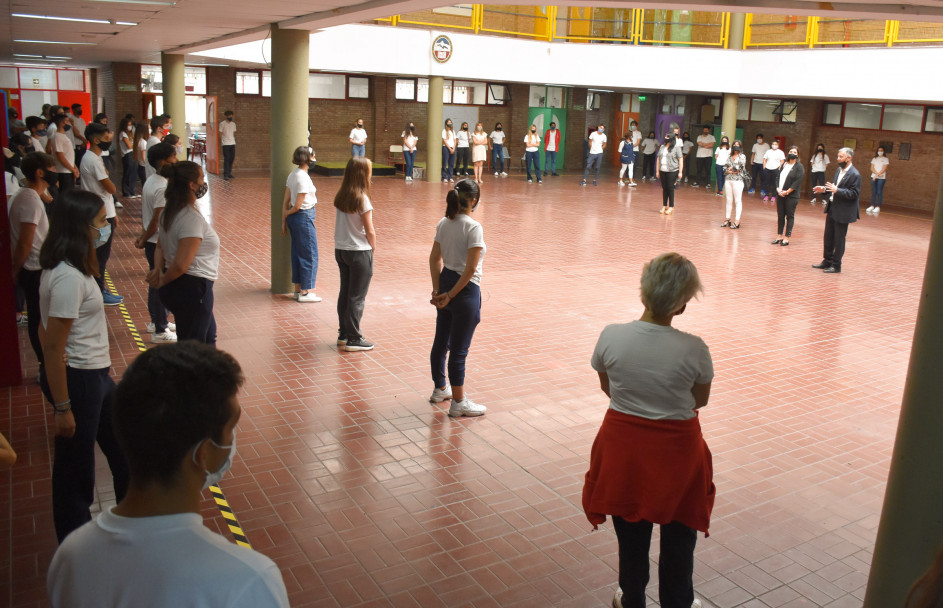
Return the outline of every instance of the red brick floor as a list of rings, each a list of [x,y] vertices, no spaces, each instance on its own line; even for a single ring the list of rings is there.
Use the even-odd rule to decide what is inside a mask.
[[[237,356],[247,373],[237,460],[221,485],[254,547],[279,562],[294,606],[461,607],[606,606],[616,585],[616,540],[609,524],[594,533],[580,510],[580,492],[592,441],[607,406],[588,358],[603,326],[639,317],[638,280],[643,263],[664,250],[680,251],[698,264],[706,292],[675,325],[705,338],[717,370],[710,404],[702,413],[703,430],[714,455],[717,496],[711,538],[698,540],[695,589],[709,607],[861,606],[907,366],[930,229],[929,219],[889,211],[851,225],[843,274],[831,277],[809,267],[821,260],[822,209],[801,203],[791,247],[773,246],[775,209],[749,196],[739,232],[721,228],[722,201],[703,190],[682,188],[674,216],[659,216],[660,187],[618,188],[612,175],[598,187],[579,188],[575,177],[547,178],[542,186],[488,176],[478,212],[489,247],[484,264],[482,321],[470,352],[467,389],[490,410],[484,418],[452,420],[442,405],[431,406],[428,355],[434,324],[427,256],[444,203],[445,186],[378,177],[372,186],[379,248],[362,328],[378,348],[366,353],[337,352],[335,302],[339,276],[332,258],[333,196],[341,180],[319,178],[318,226],[322,256],[317,291],[323,303],[298,304],[269,290],[269,181],[244,173],[232,183],[210,179],[212,218],[222,238],[222,264],[216,306],[221,347]],[[0,474],[0,606],[45,606],[44,576],[55,545],[50,512],[50,430],[39,390],[29,383],[0,392],[1,426],[21,456],[14,470]],[[139,202],[125,203],[110,271],[139,330],[147,323],[143,255],[130,244],[139,221]],[[118,310],[108,310],[116,379],[137,351]],[[209,527],[226,530],[209,499],[203,508]],[[109,502],[106,468],[99,477],[102,503]],[[23,354],[28,376],[35,373],[31,354]],[[23,329],[20,350],[29,351]]]

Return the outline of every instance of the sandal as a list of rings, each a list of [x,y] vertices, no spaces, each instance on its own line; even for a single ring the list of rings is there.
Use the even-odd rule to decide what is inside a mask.
[[[731,225],[731,223],[729,219],[726,219],[721,225],[721,227],[727,227]]]
[[[665,208],[663,207],[660,211],[659,213],[661,214],[665,214],[667,212],[667,208]]]
[[[783,247],[787,246],[791,243],[787,240],[783,240],[781,244]]]
[[[740,228],[740,224],[738,223],[736,224],[731,224],[730,227],[732,229],[738,229]]]
[[[782,239],[778,238],[770,243],[773,245],[781,244],[783,242]],[[788,244],[788,241],[787,242]]]

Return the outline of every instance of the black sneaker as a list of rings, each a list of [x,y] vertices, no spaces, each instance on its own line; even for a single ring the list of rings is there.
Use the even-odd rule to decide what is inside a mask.
[[[346,335],[342,334],[344,333],[339,331],[337,340],[337,344],[338,346],[342,346],[346,345],[347,341]]]
[[[348,339],[344,348],[348,352],[372,350],[374,348],[374,344],[367,341],[361,337],[354,339]]]

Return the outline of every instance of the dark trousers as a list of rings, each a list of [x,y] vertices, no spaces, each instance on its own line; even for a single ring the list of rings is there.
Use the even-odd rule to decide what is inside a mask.
[[[790,238],[794,223],[794,216],[798,203],[798,196],[794,197],[786,197],[776,196],[777,205],[778,221],[777,225],[778,235],[783,235],[785,226],[785,236]]]
[[[129,197],[134,195],[137,176],[137,164],[134,160],[131,151],[122,156],[122,166],[123,170],[122,179],[122,193],[124,197]]]
[[[674,208],[675,190],[675,183],[678,177],[678,171],[660,171],[661,184],[663,189],[663,206]]]
[[[456,147],[455,175],[469,175],[470,147]]]
[[[184,274],[159,289],[160,298],[165,307],[174,314],[177,331],[178,341],[194,340],[216,347],[217,327],[213,311],[214,300],[213,289],[213,282],[208,279],[187,274]]]
[[[142,189],[147,177],[146,175],[146,171],[145,167],[138,164],[137,167],[137,173],[138,181],[140,182]]]
[[[442,179],[452,179],[456,156],[455,151],[450,151],[448,147],[443,145],[442,148],[442,166],[441,171],[442,175]]]
[[[445,307],[437,310],[436,331],[430,355],[430,360],[433,382],[436,387],[446,386],[446,369],[448,373],[448,382],[454,386],[464,386],[466,359],[475,330],[480,321],[481,298],[479,285],[469,282]],[[459,281],[460,274],[444,267],[440,274],[439,293],[446,293]]]
[[[655,163],[656,153],[642,155],[643,159],[643,173],[642,178],[649,177],[654,178],[655,170]]]
[[[527,179],[531,180],[531,169],[533,166],[534,177],[537,181],[541,181],[541,173],[539,165],[539,151],[525,151],[525,164],[527,172]]]
[[[846,243],[846,237],[849,223],[844,223],[836,222],[829,213],[826,218],[824,237],[824,249],[823,258],[824,262],[837,269],[840,270]]]
[[[57,537],[60,543],[72,531],[91,520],[90,507],[94,499],[95,477],[95,459],[94,444],[97,442],[106,458],[112,473],[116,498],[120,502],[126,493],[130,479],[127,464],[115,437],[112,424],[112,395],[115,385],[109,374],[109,369],[83,370],[66,367],[68,393],[76,426],[74,435],[69,438],[56,436],[54,442],[54,459],[52,475],[53,515]]]
[[[762,190],[762,185],[760,181],[763,173],[763,163],[752,163],[751,172],[751,186],[750,190],[755,190],[758,185]]]
[[[232,177],[232,169],[234,162],[236,149],[236,145],[223,145],[222,148],[224,159],[224,177]]]
[[[355,340],[362,337],[360,325],[365,305],[365,300],[373,274],[373,250],[343,250],[335,249],[335,259],[338,265],[340,274],[340,289],[337,304],[340,334],[344,336],[349,340]]]
[[[660,525],[661,537],[658,569],[659,577],[659,598],[662,608],[690,608],[694,600],[693,581],[694,553],[697,537],[696,531],[678,522]],[[646,608],[645,590],[649,579],[649,553],[653,524],[647,521],[629,522],[617,516],[612,517],[619,545],[619,584],[623,592],[622,604],[623,608]]]
[[[103,294],[106,292],[105,285],[105,276],[106,266],[111,254],[112,243],[115,235],[116,223],[115,217],[106,219],[111,226],[111,233],[108,240],[96,249],[96,255],[98,263],[99,276],[95,278]]]
[[[505,166],[504,167],[503,148],[503,144],[493,144],[493,150],[492,167],[495,172],[504,172]]]
[[[597,154],[589,154],[584,172],[583,180],[585,181],[589,174],[590,170],[594,170],[594,182],[598,179],[599,170],[601,165],[602,153]]]
[[[83,157],[87,150],[86,146],[75,146],[74,163],[76,167],[81,167],[81,162]],[[104,158],[108,158],[104,156],[103,160],[103,164],[105,164]]]
[[[24,268],[19,271],[17,283],[23,290],[25,297],[26,308],[28,316],[28,323],[27,327],[30,344],[41,366],[44,360],[41,344],[39,338],[39,327],[41,319],[39,289],[42,270],[28,270]]]
[[[551,174],[556,174],[556,166],[557,150],[545,150],[544,175]]]
[[[710,185],[710,170],[712,161],[712,157],[696,157],[695,161],[697,173],[696,182],[701,185],[707,186]]]
[[[161,301],[158,289],[148,286],[148,292],[147,303],[148,311],[151,322],[155,327],[154,334],[165,333],[168,322],[167,310]],[[144,248],[145,255],[148,262],[149,270],[155,269],[155,259],[156,243],[146,242]]]
[[[820,186],[824,186],[826,181],[824,170],[823,172],[811,172],[811,187]],[[825,198],[826,194],[820,195],[813,193],[813,200],[818,196]]]
[[[780,169],[768,169],[764,167],[762,171],[762,190],[769,196],[776,196],[776,189],[778,185]]]
[[[69,190],[75,187],[76,183],[74,174],[70,173],[56,173],[57,179],[58,196],[60,197]]]
[[[715,165],[715,169],[716,187],[718,193],[723,193],[726,180],[724,171],[724,167],[720,165]]]

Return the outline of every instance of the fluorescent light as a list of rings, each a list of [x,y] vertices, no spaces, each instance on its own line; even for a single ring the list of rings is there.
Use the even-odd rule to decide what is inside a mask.
[[[227,64],[221,64],[205,63],[200,64],[185,64],[185,67],[231,67]]]
[[[46,55],[46,59],[52,60],[56,59],[61,60],[68,60],[72,59],[72,57],[62,56],[52,56]]]
[[[62,21],[73,22],[91,23],[109,25],[137,26],[137,23],[119,21],[114,23],[109,20],[81,18],[63,17],[17,13],[12,13],[12,17]]]
[[[26,58],[31,58],[42,59],[43,57],[42,55],[20,54],[13,53],[14,58],[15,57]]]
[[[174,6],[177,2],[172,1],[144,0],[89,0],[95,2],[118,3],[128,4],[149,5]]]
[[[48,44],[69,45],[95,45],[98,43],[86,42],[77,42],[55,41],[36,40],[18,39],[14,39],[13,42],[22,43]]]
[[[14,62],[14,65],[33,67],[54,68],[59,66],[52,64],[36,63]]]
[[[135,26],[139,24],[132,22],[116,21],[115,23],[116,25],[129,26]]]

